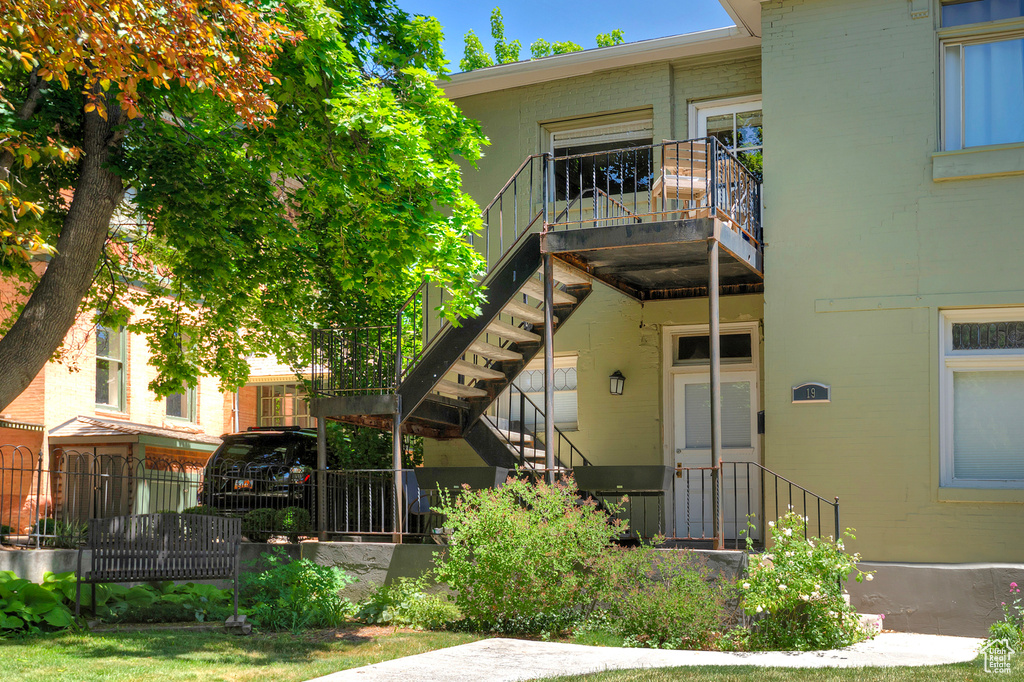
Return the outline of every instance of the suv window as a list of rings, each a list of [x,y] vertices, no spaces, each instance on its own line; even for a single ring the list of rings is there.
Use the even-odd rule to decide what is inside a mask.
[[[285,436],[246,435],[228,439],[221,445],[211,462],[215,461],[226,467],[229,463],[236,465],[280,465],[301,466],[315,468],[316,462],[316,445],[309,437],[289,435]]]

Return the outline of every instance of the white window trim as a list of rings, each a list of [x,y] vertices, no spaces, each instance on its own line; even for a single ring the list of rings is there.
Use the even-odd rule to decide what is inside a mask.
[[[1024,349],[952,351],[952,324],[963,322],[992,322],[1011,321],[1024,319],[1024,308],[982,308],[966,310],[940,310],[939,357],[939,417],[940,487],[959,488],[976,488],[1019,489],[1024,487],[1024,481],[1017,479],[958,479],[954,478],[953,427],[953,374],[958,370],[989,371],[1024,370]]]
[[[95,402],[96,409],[101,412],[122,414],[127,413],[128,381],[128,338],[127,329],[121,325],[116,331],[117,344],[120,350],[120,359],[116,361],[121,365],[118,373],[117,404]],[[94,364],[101,359],[113,360],[115,356],[100,356],[95,353],[96,341],[94,336],[92,343],[94,350]],[[115,331],[110,328],[102,327],[109,332]],[[97,326],[97,331],[101,327]]]
[[[709,370],[707,365],[675,365],[675,338],[681,336],[697,336],[710,334],[710,325],[664,326],[662,332],[662,365],[663,369],[662,394],[662,415],[664,427],[662,435],[663,447],[663,461],[666,466],[675,466],[674,438],[675,430],[674,395],[674,377],[678,374],[707,374]],[[752,406],[754,423],[756,428],[756,413],[761,409],[760,334],[760,321],[748,322],[720,323],[720,334],[747,333],[751,335],[751,361],[747,363],[737,363],[723,364],[723,370],[730,373],[752,372],[754,380],[752,388]],[[755,442],[755,450],[760,461],[760,446],[758,438]]]
[[[756,103],[759,110],[763,110],[761,93],[743,96],[697,102],[691,102],[688,106],[688,133],[690,138],[694,139],[706,136],[706,121],[709,116],[716,115],[732,114],[752,110],[751,104]]]

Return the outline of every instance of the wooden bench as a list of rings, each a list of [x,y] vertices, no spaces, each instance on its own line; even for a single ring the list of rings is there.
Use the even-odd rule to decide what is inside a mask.
[[[95,583],[149,582],[165,580],[180,581],[231,579],[234,584],[234,617],[229,620],[229,625],[240,623],[238,612],[239,563],[241,535],[241,519],[206,515],[167,513],[132,515],[89,520],[86,544],[78,550],[75,615],[80,615],[82,583],[92,584],[93,610],[95,615]],[[87,573],[82,570],[84,550],[91,550],[91,567]]]

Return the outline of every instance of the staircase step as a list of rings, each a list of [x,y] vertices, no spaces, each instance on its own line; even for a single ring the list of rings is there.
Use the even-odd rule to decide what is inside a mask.
[[[544,290],[542,282],[535,278],[529,278],[521,289],[522,292],[527,294],[532,297],[542,301],[544,300]],[[555,304],[577,304],[577,298],[561,290],[556,287],[554,291],[554,300]]]
[[[476,379],[489,380],[502,380],[507,377],[502,373],[483,366],[462,360],[458,360],[451,366],[451,371],[464,376]]]
[[[553,258],[554,272],[554,279],[567,285],[585,285],[593,283],[591,277],[580,270],[567,264],[557,258]]]
[[[437,384],[434,390],[439,393],[464,398],[478,398],[487,397],[488,393],[484,390],[447,380],[442,379]]]
[[[490,322],[486,328],[487,332],[498,336],[505,339],[517,342],[534,342],[539,343],[543,340],[540,335],[495,319]]]
[[[518,431],[511,431],[500,428],[496,430],[508,441],[513,444],[518,445],[522,439],[523,444],[529,448],[534,442],[533,436],[527,433],[522,433]]]
[[[505,305],[503,312],[516,318],[534,324],[542,325],[544,322],[544,311],[521,302],[513,300]],[[558,320],[557,315],[553,320],[557,324]]]
[[[522,361],[522,354],[508,349],[489,344],[479,340],[476,340],[468,346],[467,353],[475,354],[491,360],[502,361]]]

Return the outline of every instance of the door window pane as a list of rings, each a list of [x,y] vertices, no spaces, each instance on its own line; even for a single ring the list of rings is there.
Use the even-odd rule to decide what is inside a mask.
[[[709,336],[682,336],[678,338],[676,364],[683,365],[693,365],[708,364],[710,357],[710,347]],[[751,336],[748,332],[738,334],[725,334],[720,336],[720,351],[723,362],[750,362],[752,358],[752,347]]]
[[[1003,480],[1024,480],[1024,421],[1021,417],[1021,407],[1024,403],[1024,371],[958,371],[953,374],[953,416],[954,477],[958,479]]]
[[[737,382],[722,382],[722,407],[721,412],[723,448],[748,448],[752,446],[750,381],[739,381]],[[707,449],[711,448],[710,407],[710,383],[686,384],[684,389],[685,441],[685,448]]]

